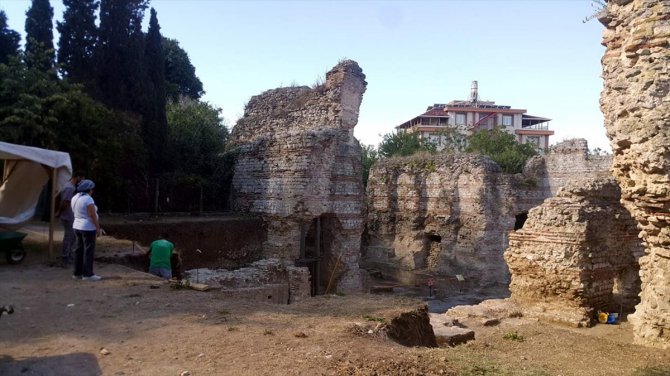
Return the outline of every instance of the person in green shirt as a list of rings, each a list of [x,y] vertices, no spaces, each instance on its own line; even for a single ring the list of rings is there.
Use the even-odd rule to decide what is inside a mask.
[[[147,253],[150,258],[150,262],[149,271],[150,273],[165,279],[172,279],[172,274],[171,259],[174,249],[174,244],[168,240],[168,234],[162,233],[159,239],[152,242]]]

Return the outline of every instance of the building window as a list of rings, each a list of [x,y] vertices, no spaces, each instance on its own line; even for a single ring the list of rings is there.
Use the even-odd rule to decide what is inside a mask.
[[[465,125],[466,123],[466,114],[464,113],[457,113],[455,119],[456,125]]]
[[[503,115],[502,118],[502,125],[505,126],[512,126],[513,124],[513,116],[511,115]]]
[[[539,148],[540,146],[540,136],[528,136],[526,142],[527,143],[532,145],[536,148]]]

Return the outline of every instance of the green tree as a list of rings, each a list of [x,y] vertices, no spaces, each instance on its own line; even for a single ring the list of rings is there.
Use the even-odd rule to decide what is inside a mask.
[[[194,203],[193,197],[197,197],[199,193],[204,195],[208,202],[215,202],[222,208],[225,203],[221,201],[222,193],[225,188],[224,182],[229,175],[230,163],[226,163],[224,152],[225,146],[229,133],[220,114],[221,110],[205,102],[194,100],[188,97],[182,97],[177,101],[170,101],[167,106],[168,130],[168,145],[166,149],[173,164],[171,169],[172,173],[164,176],[174,201],[176,197],[181,197],[182,201],[180,210],[189,210],[193,209]],[[178,207],[179,203],[173,202],[174,208]]]
[[[16,58],[5,64],[0,64],[0,139],[7,142],[53,149],[68,152],[76,169],[85,171],[96,180],[98,186],[97,195],[105,205],[105,209],[111,209],[111,202],[125,204],[127,200],[122,184],[127,176],[133,176],[143,163],[142,144],[138,133],[139,121],[131,116],[110,110],[84,93],[80,85],[74,85],[65,80],[57,80],[53,71],[44,72],[34,67],[29,67]]]
[[[95,14],[99,4],[98,0],[63,0],[63,4],[65,8],[62,22],[57,22],[57,29],[60,34],[59,45],[57,56],[60,70],[64,77],[67,77],[76,82],[87,82],[93,78],[93,54],[97,37],[97,28],[95,24],[96,19]]]
[[[144,38],[141,28],[144,12],[147,6],[147,0],[100,0],[100,25],[98,35],[98,43],[94,55],[97,76],[95,92],[97,97],[112,108],[125,111],[138,112],[145,100],[144,96],[146,92],[144,68],[143,62],[144,50],[143,46]]]
[[[143,137],[149,153],[150,175],[159,174],[164,168],[164,150],[167,140],[166,95],[165,86],[165,60],[162,48],[162,38],[155,8],[151,8],[151,12],[149,27],[146,37],[144,60],[144,65],[146,70],[148,91],[145,96],[145,105],[142,110],[143,120]]]
[[[515,136],[498,128],[490,130],[480,130],[469,137],[468,142],[467,152],[479,153],[488,156],[498,164],[505,173],[518,173],[522,171],[526,161],[537,153],[533,146],[529,144],[521,144],[517,142]]]
[[[32,0],[31,6],[26,13],[25,29],[26,33],[26,41],[25,56],[26,62],[29,67],[34,67],[43,71],[50,71],[53,67],[54,60],[53,31],[53,9],[50,4],[49,0]]]
[[[57,148],[55,131],[57,119],[53,117],[50,111],[55,101],[59,99],[60,90],[58,81],[47,73],[35,68],[29,68],[18,59],[12,59],[6,64],[0,64],[0,140],[46,148]]]
[[[182,97],[177,101],[168,103],[167,108],[168,130],[168,149],[171,155],[175,170],[180,172],[199,175],[205,177],[213,173],[216,156],[223,152],[229,133],[223,122],[220,114],[221,110],[206,102],[197,101],[187,97]]]
[[[7,64],[12,56],[17,56],[19,51],[20,35],[19,33],[9,28],[8,26],[6,13],[2,10],[0,10],[0,64]]]
[[[165,54],[165,70],[167,95],[170,100],[176,101],[181,96],[186,96],[194,99],[198,99],[204,94],[203,85],[199,78],[196,76],[195,69],[191,62],[187,52],[180,47],[178,41],[173,39],[163,38],[162,43]]]
[[[363,176],[363,183],[366,188],[369,176],[369,173],[372,166],[376,163],[379,158],[377,151],[374,146],[370,145],[362,145],[362,154]]]
[[[382,141],[378,147],[378,153],[379,157],[408,156],[421,151],[424,151],[432,153],[436,151],[436,146],[425,139],[420,138],[418,132],[406,133],[408,132],[398,133],[394,132],[384,135]]]
[[[465,150],[467,146],[467,137],[456,129],[451,127],[433,134],[439,138],[439,144],[435,146],[442,152],[461,152]]]

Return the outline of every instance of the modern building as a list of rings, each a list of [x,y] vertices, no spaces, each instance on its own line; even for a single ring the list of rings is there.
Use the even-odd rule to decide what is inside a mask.
[[[527,114],[525,109],[514,109],[510,106],[498,105],[491,101],[483,101],[479,98],[477,81],[472,81],[470,98],[466,100],[455,100],[445,104],[436,104],[429,106],[425,112],[397,126],[398,132],[420,132],[420,138],[427,138],[442,148],[445,141],[445,132],[456,130],[463,136],[467,136],[478,130],[499,127],[503,130],[517,137],[518,142],[531,144],[541,151],[547,150],[549,143],[549,137],[555,133],[549,129],[549,123],[551,119]]]

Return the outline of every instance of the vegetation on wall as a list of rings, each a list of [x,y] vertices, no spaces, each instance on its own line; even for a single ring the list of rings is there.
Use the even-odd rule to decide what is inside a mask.
[[[378,145],[378,151],[379,157],[408,156],[422,151],[427,152],[436,152],[436,146],[427,140],[420,137],[418,133],[397,132],[393,132],[383,136],[382,142]]]
[[[476,132],[468,138],[467,152],[477,153],[488,156],[500,166],[505,173],[518,173],[522,172],[524,165],[529,158],[537,154],[537,152],[533,146],[529,144],[521,144],[517,142],[515,136],[498,128],[490,130],[481,130]]]
[[[521,144],[517,142],[515,136],[497,128],[490,130],[480,130],[467,137],[452,129],[435,134],[441,144],[439,153],[465,152],[482,154],[488,156],[498,164],[505,173],[518,173],[522,171],[526,161],[538,153],[531,144]],[[397,133],[393,132],[383,136],[382,142],[378,145],[377,149],[369,145],[363,147],[362,159],[363,163],[363,181],[366,186],[370,169],[378,159],[399,156],[407,156],[422,153],[437,153],[437,146],[426,139],[420,139],[418,133]]]
[[[379,158],[377,151],[373,145],[362,145],[362,158],[363,176],[363,180],[364,186],[367,186],[367,183],[369,176],[370,169]]]

